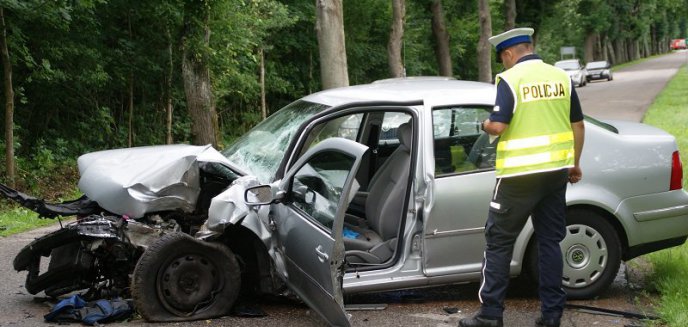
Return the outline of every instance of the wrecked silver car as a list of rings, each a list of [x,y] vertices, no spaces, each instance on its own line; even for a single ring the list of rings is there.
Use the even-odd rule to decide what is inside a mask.
[[[478,126],[491,112],[495,96],[494,85],[434,78],[384,80],[371,84],[323,91],[298,100],[272,115],[220,154],[212,148],[180,145],[114,150],[92,153],[79,157],[81,200],[53,205],[7,189],[2,192],[45,216],[77,215],[77,221],[35,241],[15,257],[15,269],[28,271],[26,289],[54,296],[85,288],[88,294],[130,294],[143,318],[153,321],[175,321],[210,318],[227,314],[241,292],[283,294],[292,291],[332,325],[349,326],[342,295],[477,281],[480,275],[487,208],[495,182],[495,143]],[[571,298],[589,298],[601,293],[612,282],[622,260],[684,243],[688,235],[688,193],[683,190],[681,162],[674,137],[661,130],[637,123],[596,120],[586,117],[586,146],[580,161],[586,178],[568,189],[567,235],[561,245],[564,256],[563,286]],[[510,273],[535,277],[537,252],[532,224],[527,224],[517,239]],[[42,256],[51,259],[46,272],[39,271]]]

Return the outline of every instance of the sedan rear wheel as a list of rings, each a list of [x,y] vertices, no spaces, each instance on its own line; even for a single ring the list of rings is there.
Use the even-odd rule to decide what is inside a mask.
[[[566,291],[568,299],[587,299],[598,295],[612,283],[619,269],[621,258],[621,250],[619,238],[614,228],[604,217],[592,211],[580,210],[572,210],[567,213],[567,234],[560,244],[563,258],[563,273],[562,286]],[[527,268],[533,280],[537,282],[537,249],[536,242],[530,242]]]

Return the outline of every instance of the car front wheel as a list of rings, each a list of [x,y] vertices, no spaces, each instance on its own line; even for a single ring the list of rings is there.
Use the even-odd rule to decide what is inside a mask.
[[[584,210],[570,210],[567,214],[567,233],[564,239],[560,244],[563,258],[563,274],[562,285],[566,292],[569,299],[587,299],[598,295],[612,283],[618,271],[621,260],[621,248],[619,238],[614,228],[605,218],[595,212]],[[531,242],[528,251],[527,269],[532,279],[537,282],[537,249],[536,242]]]
[[[234,255],[229,248],[221,244],[201,241],[183,233],[172,233],[163,236],[146,250],[137,263],[132,278],[132,295],[135,307],[145,320],[163,322],[196,320],[218,317],[228,314],[238,296],[241,282],[239,265]]]

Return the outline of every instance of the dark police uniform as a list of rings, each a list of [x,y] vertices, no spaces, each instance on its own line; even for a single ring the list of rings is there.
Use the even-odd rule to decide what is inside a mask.
[[[566,295],[561,287],[563,264],[559,242],[566,236],[565,204],[566,185],[568,178],[568,168],[543,169],[534,173],[514,174],[503,177],[498,176],[485,229],[486,247],[479,295],[481,303],[480,316],[502,318],[504,308],[503,304],[508,284],[510,265],[515,241],[531,214],[538,243],[540,272],[539,289],[542,318],[559,320],[562,314]],[[514,97],[514,92],[505,79],[498,79],[496,105],[490,117],[491,121],[508,124],[512,123],[517,101]],[[584,120],[579,100],[572,83],[570,89],[570,115],[569,119],[571,123]],[[541,60],[539,56],[532,54],[521,58],[516,65],[529,61]]]

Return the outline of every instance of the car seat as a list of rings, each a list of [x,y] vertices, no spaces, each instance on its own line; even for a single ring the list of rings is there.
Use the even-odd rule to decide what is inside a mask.
[[[347,215],[344,228],[344,241],[346,252],[346,258],[349,263],[370,263],[377,264],[382,263],[391,258],[395,251],[400,223],[405,213],[404,203],[407,193],[407,189],[410,167],[410,151],[412,143],[412,126],[407,122],[398,127],[397,134],[400,144],[372,177],[368,189],[368,195],[365,201],[365,218]]]

